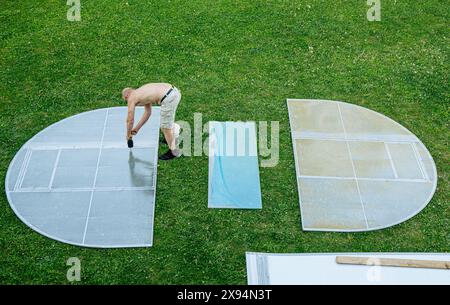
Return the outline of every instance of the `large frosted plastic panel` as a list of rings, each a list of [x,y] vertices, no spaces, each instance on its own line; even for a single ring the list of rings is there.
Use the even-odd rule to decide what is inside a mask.
[[[387,152],[384,143],[380,142],[368,142],[357,141],[353,142],[349,142],[349,145],[357,178],[394,178],[394,172]]]
[[[421,143],[415,143],[413,146],[414,149],[418,151],[419,156],[421,164],[423,165],[424,172],[425,178],[434,181],[436,180],[436,168],[433,160],[430,154],[423,144]]]
[[[336,256],[366,257],[375,263],[377,258],[409,259],[420,260],[434,260],[450,262],[450,254],[428,253],[340,253],[318,254],[280,254],[246,253],[248,285],[437,285],[450,285],[450,271],[441,269],[433,269],[398,267],[378,266],[346,265],[336,263]]]
[[[125,246],[136,246],[143,245],[152,246],[153,232],[148,229],[153,227],[153,215],[154,209],[149,203],[154,201],[154,191],[122,191],[120,192],[94,192],[93,200],[86,234],[85,243],[89,245],[108,247],[113,247],[118,245]]]
[[[339,118],[339,111],[336,104],[328,103],[318,103],[313,100],[306,100],[302,103],[292,103],[288,104],[290,118],[292,123],[291,127],[293,132],[306,136],[322,136],[344,138],[344,130]]]
[[[424,208],[431,195],[431,183],[399,181],[360,181],[359,184],[362,200],[364,204],[369,226],[373,228],[381,228],[398,223],[402,222],[415,215]]]
[[[106,121],[106,127],[103,142],[103,147],[118,147],[127,148],[127,144],[124,140],[126,135],[126,115],[123,111],[111,110],[108,113],[108,117]],[[153,147],[158,145],[159,137],[158,138],[160,119],[159,120],[160,111],[159,107],[152,107],[152,113],[151,118],[141,129],[137,135],[133,137],[134,141],[135,147]],[[135,122],[138,122],[144,112],[144,107],[137,107],[135,113]]]
[[[59,151],[54,150],[50,151],[42,150],[37,150],[32,153],[29,160],[27,165],[25,171],[24,179],[21,185],[21,188],[48,187],[52,176],[54,165]]]
[[[299,162],[300,174],[308,176],[325,176],[348,177],[354,177],[350,155],[345,141],[301,139],[302,140],[296,140],[297,154]]]
[[[95,147],[99,145],[101,141],[104,124],[107,112],[105,109],[101,109],[81,114],[61,121],[49,127],[43,132],[39,133],[27,144],[31,147],[47,147],[51,148],[56,147]]]
[[[100,150],[98,149],[75,149],[71,150],[61,150],[59,161],[57,165],[53,182],[53,188],[88,188],[93,186],[96,170],[98,157]]]
[[[301,178],[299,181],[300,185],[302,205],[301,212],[304,226],[313,229],[334,229],[338,230],[365,229],[366,225],[364,211],[359,196],[357,186],[355,180],[317,179]]]
[[[138,134],[135,138],[135,142],[137,146],[153,147],[158,145],[159,139],[160,115],[160,107],[152,107],[152,112],[153,120],[144,128],[140,130]],[[144,107],[140,107],[140,111],[137,115],[141,115],[144,111]]]
[[[228,208],[257,209],[262,208],[259,174],[259,168],[256,143],[256,132],[254,123],[232,122],[210,122],[210,145],[209,168],[209,191],[208,206],[211,208]]]
[[[416,136],[394,121],[380,114],[362,107],[340,102],[320,100],[288,100],[288,106],[297,179],[303,229],[313,231],[328,231],[353,232],[374,230],[389,227],[405,221],[420,212],[430,201],[435,191],[437,182],[436,167],[429,152]]]
[[[371,110],[353,105],[344,103],[339,103],[340,110],[342,115],[342,119],[347,138],[359,137],[371,139],[376,138],[387,140],[394,140],[407,141],[414,140],[415,136],[408,131],[408,130],[392,120]]]
[[[99,165],[96,187],[152,187],[154,183],[155,169],[155,149],[149,148],[138,148],[136,149],[103,149]]]
[[[57,240],[69,243],[82,243],[87,214],[89,206],[90,192],[53,193],[35,192],[26,192],[20,193],[11,193],[11,199],[14,203],[13,207],[15,211],[25,223],[40,233]]]
[[[5,191],[13,191],[15,187],[21,173],[24,169],[21,168],[24,167],[24,161],[26,156],[29,152],[25,149],[21,149],[16,155],[10,165],[6,182],[7,187],[6,185]]]
[[[419,156],[415,153],[413,145],[409,144],[397,143],[386,144],[389,150],[392,157],[393,164],[396,170],[396,173],[399,178],[412,179],[426,179],[422,173],[420,166],[421,161]]]
[[[18,217],[31,228],[46,236],[59,241],[81,246],[107,248],[130,247],[147,247],[152,245],[153,237],[153,217],[155,202],[157,156],[159,137],[160,107],[153,107],[151,118],[134,139],[135,148],[129,149],[125,140],[125,124],[127,113],[127,107],[119,107],[97,110],[77,115],[63,120],[43,130],[25,144],[17,153],[10,165],[6,176],[5,185],[8,201]],[[144,111],[144,107],[137,107],[135,120],[139,120]]]

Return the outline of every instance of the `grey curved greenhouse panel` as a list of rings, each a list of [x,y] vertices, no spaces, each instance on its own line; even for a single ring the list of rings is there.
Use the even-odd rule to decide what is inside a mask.
[[[362,107],[346,103],[322,100],[303,100],[289,99],[287,103],[289,112],[303,229],[313,231],[334,231],[351,232],[375,230],[389,227],[405,221],[417,214],[429,203],[436,189],[437,177],[435,164],[430,154],[424,145],[415,135],[399,124],[384,115]]]
[[[115,107],[86,112],[68,118],[53,124],[36,135],[19,150],[10,165],[6,177],[5,188],[10,205],[18,217],[32,229],[50,238],[70,244],[89,247],[111,248],[124,247],[147,247],[152,245],[159,127],[159,107],[153,107],[151,119],[134,138],[135,146],[132,150],[128,149],[125,139],[125,120],[127,113],[127,107]],[[136,120],[142,113],[144,108],[138,107],[136,111]]]

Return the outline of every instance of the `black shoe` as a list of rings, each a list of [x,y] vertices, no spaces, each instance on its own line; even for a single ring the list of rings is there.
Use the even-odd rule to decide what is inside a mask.
[[[178,157],[171,152],[170,148],[167,152],[159,157],[160,160],[170,160]]]

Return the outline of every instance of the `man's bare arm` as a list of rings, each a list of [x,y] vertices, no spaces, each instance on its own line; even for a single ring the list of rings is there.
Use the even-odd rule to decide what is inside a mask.
[[[135,105],[135,102],[131,99],[129,99],[128,102],[128,112],[126,126],[127,124],[127,136],[126,134],[127,139],[133,138],[132,137],[132,132],[134,124]]]
[[[143,107],[145,107],[145,111],[141,118],[139,122],[136,126],[132,131],[132,133],[133,135],[137,133],[148,120],[150,118],[152,110],[151,104],[147,104]]]

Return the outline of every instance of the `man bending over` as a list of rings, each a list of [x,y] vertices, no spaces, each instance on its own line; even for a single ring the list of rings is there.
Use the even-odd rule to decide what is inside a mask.
[[[137,134],[144,124],[147,122],[151,115],[152,105],[161,105],[161,117],[160,126],[166,141],[169,147],[168,151],[159,157],[162,160],[169,160],[180,156],[180,152],[176,145],[176,139],[174,133],[174,125],[176,110],[181,98],[181,94],[179,90],[170,84],[166,83],[148,83],[136,89],[128,88],[123,89],[122,94],[123,99],[127,102],[128,106],[127,125],[127,132],[126,136],[127,140],[132,140],[132,137]],[[134,124],[135,106],[145,106],[145,111],[142,117],[135,127]]]

